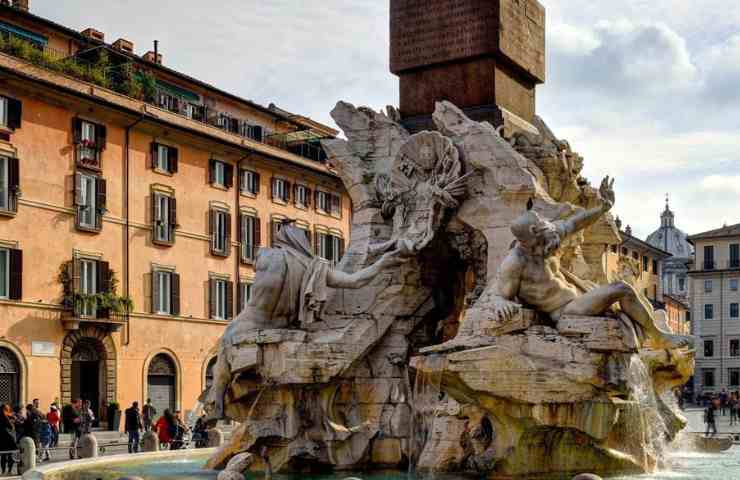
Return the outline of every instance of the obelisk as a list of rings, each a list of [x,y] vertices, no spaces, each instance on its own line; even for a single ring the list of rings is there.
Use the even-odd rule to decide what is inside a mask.
[[[432,127],[431,116],[436,101],[448,100],[462,108],[472,119],[488,121],[498,126],[507,122],[522,122],[525,127],[533,121],[535,114],[535,86],[545,81],[545,9],[537,0],[390,0],[391,22],[390,70],[400,78],[400,112],[405,124],[412,132]]]

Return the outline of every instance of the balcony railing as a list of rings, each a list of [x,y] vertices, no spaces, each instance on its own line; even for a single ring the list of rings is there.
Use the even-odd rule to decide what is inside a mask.
[[[729,269],[740,269],[740,259],[729,259],[731,260],[727,261],[726,268]]]
[[[715,270],[716,266],[716,264],[714,260],[704,260],[703,265],[703,270]]]
[[[319,142],[320,138],[308,131],[292,132],[298,135],[296,140],[291,140],[284,134],[265,135],[264,128],[258,125],[253,125],[218,110],[171,95],[158,90],[156,78],[147,72],[137,69],[135,64],[127,60],[115,62],[110,60],[107,50],[100,48],[91,49],[72,55],[39,43],[32,42],[9,32],[0,32],[0,52],[26,60],[34,64],[117,92],[146,102],[202,123],[216,127],[234,134],[276,147],[307,159],[322,163],[326,161],[326,155]]]

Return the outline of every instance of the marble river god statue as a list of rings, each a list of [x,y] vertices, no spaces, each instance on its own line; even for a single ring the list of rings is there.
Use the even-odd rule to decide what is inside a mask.
[[[645,298],[623,282],[608,283],[600,255],[620,238],[609,211],[616,200],[610,179],[594,189],[580,174],[584,160],[537,119],[539,135],[472,121],[450,102],[439,102],[433,117],[436,131],[409,134],[393,107],[381,112],[340,102],[331,114],[347,137],[323,142],[332,166],[347,188],[353,204],[351,238],[343,260],[334,268],[313,254],[302,230],[284,225],[274,247],[259,253],[253,300],[229,326],[220,340],[215,383],[203,396],[212,419],[231,418],[240,422],[229,442],[210,459],[208,467],[224,470],[232,459],[248,456],[253,471],[300,472],[333,470],[402,469],[464,473],[495,478],[561,477],[586,472],[605,474],[652,471],[662,463],[664,448],[686,424],[675,406],[673,391],[692,375],[694,354],[690,337],[676,336],[655,326],[655,314]]]

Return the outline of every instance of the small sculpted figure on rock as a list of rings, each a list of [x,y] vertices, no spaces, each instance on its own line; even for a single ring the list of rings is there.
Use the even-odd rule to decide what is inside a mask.
[[[531,209],[514,221],[510,228],[518,241],[502,263],[495,288],[497,297],[494,313],[498,321],[508,321],[521,307],[516,300],[547,314],[556,322],[564,315],[600,316],[606,313],[614,304],[618,304],[622,312],[642,328],[649,344],[656,348],[676,348],[693,343],[692,337],[671,334],[660,330],[656,325],[652,306],[630,285],[622,281],[590,288],[579,285],[577,279],[561,268],[559,247],[566,238],[592,225],[604,214],[611,209],[614,203],[613,181],[606,177],[600,186],[601,206],[577,213],[566,219],[555,221],[548,221]]]
[[[385,253],[377,262],[366,268],[351,274],[333,269],[328,261],[313,254],[306,233],[291,222],[284,222],[274,241],[274,248],[264,248],[259,251],[255,268],[256,274],[252,289],[252,298],[241,313],[230,323],[220,341],[219,355],[214,370],[214,382],[208,394],[208,403],[214,407],[210,420],[221,419],[224,414],[224,395],[232,378],[233,370],[229,360],[230,350],[244,341],[248,335],[256,330],[275,329],[304,328],[316,321],[327,298],[328,288],[345,289],[358,289],[367,285],[384,270],[405,263],[398,250]]]

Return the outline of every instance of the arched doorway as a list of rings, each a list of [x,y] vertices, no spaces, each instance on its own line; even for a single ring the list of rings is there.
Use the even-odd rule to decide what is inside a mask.
[[[148,396],[159,414],[163,413],[165,409],[175,410],[176,406],[176,380],[177,372],[175,364],[170,356],[163,353],[158,353],[151,361],[148,368],[147,377]]]
[[[70,332],[64,339],[61,352],[61,404],[69,404],[72,400],[80,398],[90,400],[92,409],[97,419],[105,420],[106,408],[109,403],[116,400],[116,354],[114,344],[109,332],[105,329],[92,326],[84,326],[78,330]]]
[[[14,406],[20,403],[20,391],[21,393],[20,377],[21,371],[18,359],[12,351],[4,347],[0,347],[0,403],[6,403]]]
[[[101,362],[105,361],[105,351],[101,342],[97,339],[85,337],[79,340],[73,348],[71,356],[72,360],[71,375],[71,393],[73,399],[89,400],[96,419],[100,419],[101,409],[105,403],[105,382],[104,371],[101,367]]]

